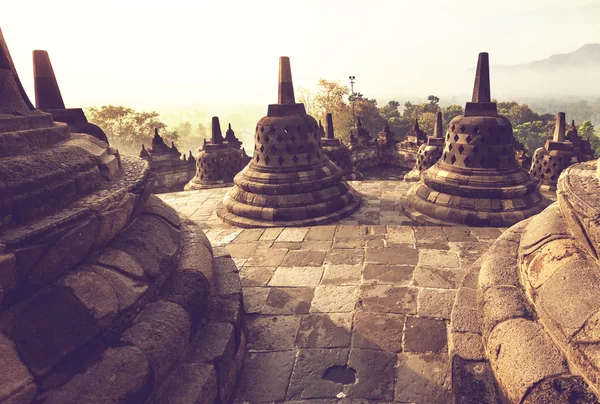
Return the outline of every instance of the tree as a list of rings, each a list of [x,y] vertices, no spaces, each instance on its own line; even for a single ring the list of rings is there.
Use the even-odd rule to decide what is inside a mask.
[[[594,135],[594,126],[590,120],[586,120],[579,126],[578,131],[579,136],[580,136],[585,139],[590,138],[591,139]]]
[[[123,153],[137,155],[141,148],[142,144],[149,146],[154,135],[154,129],[157,128],[166,143],[170,144],[173,140],[177,145],[180,140],[177,131],[168,130],[167,125],[159,120],[159,115],[156,111],[146,112],[139,112],[127,107],[108,105],[110,106],[94,107],[88,108],[86,112],[89,121],[101,127],[105,132],[111,144],[117,148]]]
[[[531,122],[527,122],[513,126],[513,133],[516,140],[524,145],[531,155],[538,148],[544,145],[548,135],[548,124],[541,121],[535,121]]]

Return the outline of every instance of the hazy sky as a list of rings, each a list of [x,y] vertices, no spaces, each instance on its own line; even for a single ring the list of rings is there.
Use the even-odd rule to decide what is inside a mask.
[[[67,107],[118,104],[139,108],[159,108],[209,104],[268,104],[276,101],[278,56],[290,56],[295,86],[314,87],[320,77],[347,82],[348,74],[356,75],[356,90],[371,98],[390,98],[400,94],[447,95],[456,90],[447,78],[474,66],[479,51],[489,51],[491,64],[522,63],[545,58],[552,54],[570,52],[587,43],[600,41],[600,0],[453,0],[308,0],[304,1],[270,0],[235,1],[181,0],[154,1],[112,0],[95,1],[45,0],[13,1],[5,0],[1,6],[0,25],[22,80],[33,102],[31,51],[42,48],[49,52]],[[471,88],[462,90],[467,95]]]

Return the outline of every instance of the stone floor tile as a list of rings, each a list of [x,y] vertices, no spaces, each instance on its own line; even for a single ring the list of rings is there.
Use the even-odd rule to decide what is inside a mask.
[[[367,240],[359,238],[351,238],[347,239],[343,238],[337,239],[333,241],[333,249],[361,249],[365,247]]]
[[[244,309],[247,314],[260,313],[262,310],[269,294],[270,288],[262,287],[244,287],[243,291]]]
[[[445,251],[434,249],[419,249],[419,266],[426,266],[438,268],[460,268],[460,264],[459,257],[457,253],[453,251]]]
[[[297,336],[296,343],[300,348],[325,348],[348,347],[350,343],[353,313],[327,313],[325,314],[311,314],[303,316]]]
[[[382,350],[392,352],[402,352],[402,333],[404,326],[405,316],[401,314],[378,313],[359,311],[355,311],[352,333],[352,348],[358,348],[376,350]]]
[[[259,402],[271,402],[284,400],[296,355],[296,351],[281,351],[281,352],[247,353],[242,370],[240,375],[236,395],[237,399],[254,403]]]
[[[298,267],[303,266],[316,267],[322,265],[327,251],[300,250],[290,250],[287,254],[283,261],[281,265],[287,267]]]
[[[280,266],[288,251],[287,249],[261,248],[257,248],[252,255],[248,260],[245,265],[252,266],[275,267]]]
[[[362,310],[383,313],[412,314],[416,314],[417,310],[417,289],[415,288],[390,285],[382,285],[377,284],[373,285],[362,285],[360,288],[359,301],[358,305]]]
[[[288,314],[308,314],[314,294],[314,289],[305,287],[272,287],[261,312],[264,314],[279,314],[283,315]]]
[[[243,288],[247,287],[266,286],[271,278],[275,271],[276,267],[262,267],[244,266],[240,268],[240,277]]]
[[[368,226],[348,225],[338,226],[336,230],[335,239],[359,238],[361,238],[368,234]]]
[[[299,316],[280,316],[246,315],[246,321],[248,333],[247,342],[247,346],[249,350],[265,351],[284,350],[289,350],[294,348],[296,336],[301,320]]]
[[[458,242],[477,241],[477,239],[470,231],[468,227],[441,227],[446,236],[449,242]]]
[[[366,264],[363,271],[363,282],[366,283],[394,284],[400,286],[404,286],[409,285],[413,278],[414,266],[402,265],[386,265]]]
[[[239,234],[237,236],[232,242],[233,243],[246,243],[258,241],[264,232],[264,229],[245,229]]]
[[[361,281],[362,265],[326,265],[321,282],[322,285],[359,285]]]
[[[274,248],[278,248],[292,250],[300,250],[301,248],[302,243],[298,242],[281,242],[275,241],[277,242],[274,242],[272,247]]]
[[[284,229],[279,235],[276,240],[276,242],[294,242],[298,243],[302,242],[305,236],[309,230],[309,228],[301,227],[290,227]]]
[[[329,368],[333,366],[345,367],[348,363],[349,349],[301,349],[298,352],[296,361],[291,378],[287,394],[287,399],[334,398],[346,389],[345,385],[321,378]]]
[[[441,269],[423,266],[416,266],[414,273],[413,282],[415,286],[430,288],[457,289],[461,282],[466,272],[458,269]]]
[[[408,226],[387,226],[387,242],[390,244],[412,244],[416,243],[416,240],[413,228]]]
[[[268,284],[268,286],[297,287],[316,287],[320,283],[323,273],[323,269],[322,265],[317,267],[278,267]]]
[[[348,396],[376,400],[380,402],[393,400],[394,392],[395,367],[397,362],[397,358],[396,354],[389,352],[360,349],[352,349],[349,356],[348,365],[356,371],[358,383],[348,386]]]
[[[328,251],[332,246],[333,241],[331,240],[306,240],[306,239],[301,243],[300,244],[300,249],[303,250],[326,251]]]
[[[398,356],[397,379],[395,389],[395,401],[405,402],[428,403],[451,403],[451,368],[447,357],[436,355],[416,355],[403,353]]]
[[[354,265],[361,264],[364,259],[364,251],[361,249],[332,249],[327,252],[324,263],[327,264],[342,265],[340,264],[350,265]]]
[[[418,316],[434,317],[433,318],[449,320],[456,295],[456,291],[451,289],[419,289],[418,298]]]
[[[474,235],[479,240],[490,240],[495,241],[503,232],[496,228],[473,227],[472,227],[469,229],[472,235]]]
[[[365,262],[369,264],[396,265],[400,264],[405,265],[415,265],[418,263],[419,255],[418,250],[413,247],[415,246],[408,244],[403,245],[397,244],[387,248],[366,248],[366,257]]]
[[[443,230],[441,226],[415,226],[414,230],[417,243],[421,243],[426,244],[436,243],[447,242],[447,237]]]
[[[280,234],[283,230],[283,228],[266,228],[260,238],[261,241],[275,241]]]
[[[318,286],[315,291],[315,293],[310,311],[312,313],[329,313],[352,312],[355,308],[359,292],[359,288],[356,286]]]
[[[317,226],[315,227],[311,227],[306,234],[303,241],[329,241],[333,240],[336,228],[336,226]]]
[[[447,328],[445,320],[440,320],[424,317],[419,317],[407,316],[404,335],[404,352],[426,353],[430,352],[435,353],[443,353],[447,352]]]

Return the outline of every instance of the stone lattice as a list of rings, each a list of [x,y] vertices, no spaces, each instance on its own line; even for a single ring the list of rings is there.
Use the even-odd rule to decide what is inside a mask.
[[[299,226],[316,225],[334,221],[356,210],[361,201],[349,185],[341,180],[342,170],[330,161],[322,151],[318,125],[314,118],[306,114],[304,105],[295,103],[289,59],[283,56],[280,60],[279,95],[279,103],[269,106],[268,115],[260,120],[256,127],[254,153],[253,158],[246,168],[235,177],[235,186],[227,195],[217,211],[220,218],[228,223],[244,227],[281,226]]]
[[[517,165],[514,150],[515,140],[513,136],[511,123],[505,117],[498,115],[496,105],[490,101],[489,66],[487,53],[480,53],[472,102],[467,103],[464,115],[457,116],[450,123],[446,136],[444,150],[439,161],[423,173],[420,181],[409,191],[408,200],[413,209],[427,216],[439,221],[478,226],[509,226],[537,213],[543,209],[541,196],[528,173]]]

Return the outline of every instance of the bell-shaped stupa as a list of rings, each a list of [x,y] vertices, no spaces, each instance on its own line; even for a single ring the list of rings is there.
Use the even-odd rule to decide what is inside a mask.
[[[254,155],[252,161],[235,178],[235,187],[229,191],[217,209],[218,215],[224,222],[243,227],[308,226],[324,224],[335,221],[354,212],[360,206],[360,197],[342,178],[342,170],[330,161],[322,151],[318,124],[314,118],[306,114],[304,104],[295,102],[290,62],[288,57],[281,57],[279,63],[279,78],[278,103],[269,105],[267,116],[262,118],[256,125]]]
[[[352,166],[351,155],[350,151],[346,145],[342,143],[340,139],[336,139],[334,135],[333,119],[331,113],[326,113],[326,135],[323,127],[319,122],[320,134],[325,136],[321,138],[322,149],[326,156],[335,164],[342,169],[343,174],[342,179],[347,181],[352,180],[363,180],[363,175]]]
[[[422,172],[426,170],[432,166],[441,158],[444,147],[444,140],[442,124],[442,113],[437,111],[436,118],[436,122],[434,128],[434,135],[427,138],[427,143],[422,144],[419,148],[417,152],[415,167],[403,178],[407,181],[418,181]]]
[[[539,181],[540,189],[545,190],[555,190],[557,185],[558,179],[563,170],[578,161],[578,155],[572,142],[566,139],[566,121],[564,112],[559,112],[556,117],[556,123],[553,138],[547,140],[544,146],[539,148],[534,153],[530,173],[535,179]]]
[[[462,225],[503,227],[510,226],[530,216],[540,212],[543,208],[542,198],[529,174],[516,164],[514,149],[515,142],[511,124],[507,118],[498,115],[496,103],[491,102],[488,53],[480,53],[479,57],[472,101],[466,104],[465,113],[454,118],[449,124],[442,156],[437,163],[423,173],[420,181],[408,191],[408,202],[416,212],[407,212],[416,220],[426,222],[428,217],[440,222],[448,222]]]
[[[107,143],[108,139],[104,131],[98,126],[88,122],[83,110],[80,108],[66,108],[47,52],[43,50],[34,50],[33,55],[34,75],[35,89],[36,107],[41,110],[50,113],[55,121],[67,123],[71,131],[75,133],[85,133],[93,136]]]
[[[233,180],[236,174],[240,172],[244,166],[242,153],[240,149],[240,144],[234,141],[234,135],[230,125],[228,129],[230,141],[225,141],[222,134],[218,117],[212,117],[212,134],[211,141],[205,144],[197,157],[196,164],[196,176],[185,186],[185,190],[197,190],[202,189],[228,187],[233,185]]]

